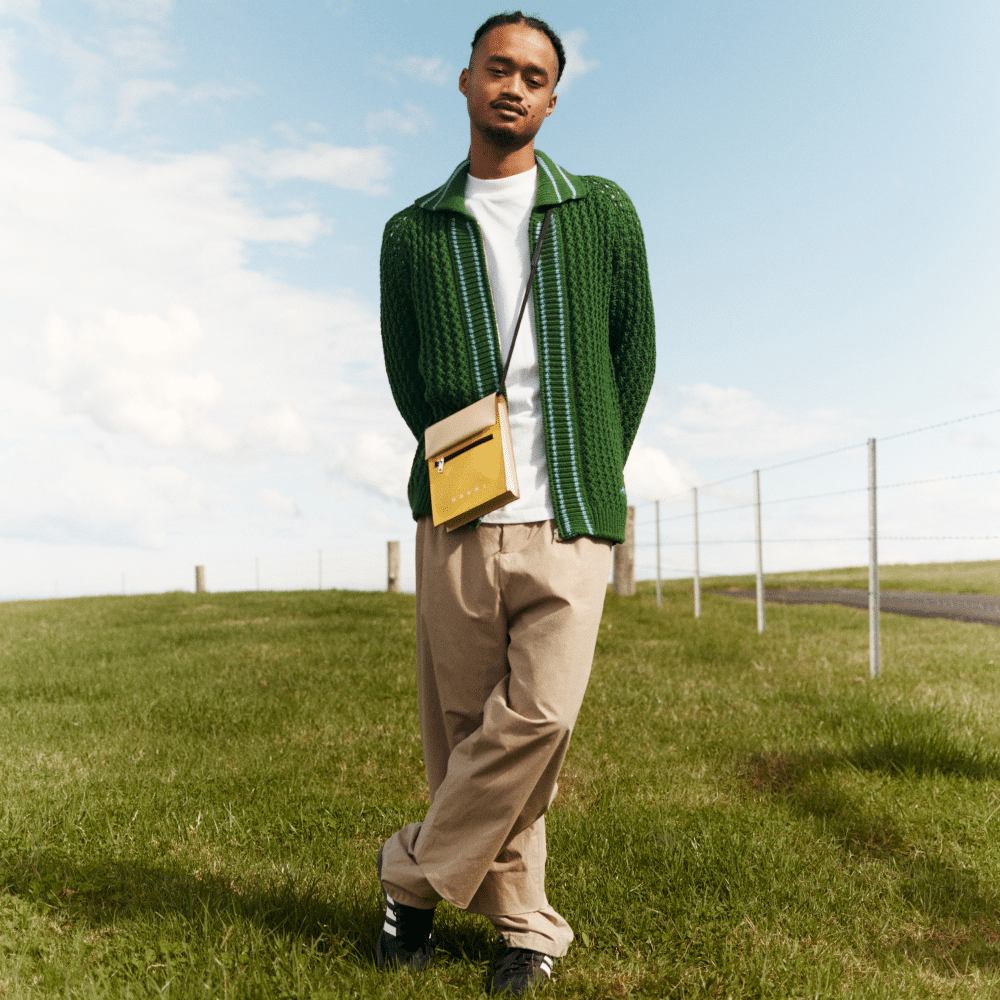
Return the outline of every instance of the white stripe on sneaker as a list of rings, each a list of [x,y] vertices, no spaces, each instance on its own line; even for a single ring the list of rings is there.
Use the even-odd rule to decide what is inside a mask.
[[[550,979],[553,966],[553,959],[547,955],[543,957],[540,965],[541,971]]]
[[[397,927],[399,920],[395,901],[385,892],[386,906],[386,913],[383,931],[393,937],[397,937]]]

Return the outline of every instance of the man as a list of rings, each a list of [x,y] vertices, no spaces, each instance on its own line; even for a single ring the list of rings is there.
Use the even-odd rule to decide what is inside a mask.
[[[386,902],[386,919],[376,947],[379,966],[422,969],[433,957],[433,907],[441,899],[491,920],[507,950],[496,967],[491,990],[518,996],[550,976],[554,959],[564,955],[574,933],[545,897],[545,819],[588,680],[614,544],[623,540],[626,514],[623,468],[653,381],[655,349],[652,306],[641,228],[627,195],[609,180],[571,175],[534,147],[535,134],[556,106],[555,87],[565,64],[562,44],[546,23],[517,13],[492,17],[475,34],[469,66],[459,75],[472,129],[469,156],[442,186],[392,218],[385,228],[381,263],[382,332],[387,373],[398,408],[418,441],[407,493],[417,525],[417,659],[421,736],[432,804],[423,822],[407,825],[383,844],[377,864]],[[458,531],[433,527],[423,437],[426,427],[498,389],[545,210],[554,209],[505,384],[521,498]]]

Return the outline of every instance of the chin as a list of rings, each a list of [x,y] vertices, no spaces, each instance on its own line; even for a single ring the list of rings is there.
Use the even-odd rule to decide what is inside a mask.
[[[534,135],[527,135],[498,127],[488,127],[483,130],[483,134],[496,146],[507,151],[515,151],[524,147],[532,141]]]

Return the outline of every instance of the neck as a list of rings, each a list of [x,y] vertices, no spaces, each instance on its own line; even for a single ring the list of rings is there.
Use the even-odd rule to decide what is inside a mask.
[[[469,155],[470,161],[470,174],[477,179],[501,179],[531,170],[535,165],[535,157],[533,140],[523,147],[516,149],[502,149],[491,143],[484,142],[481,137],[473,134]]]

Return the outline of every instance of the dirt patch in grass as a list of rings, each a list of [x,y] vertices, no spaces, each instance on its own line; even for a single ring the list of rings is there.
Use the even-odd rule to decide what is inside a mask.
[[[789,796],[802,786],[804,779],[812,769],[812,762],[800,756],[781,752],[750,755],[740,767],[739,774],[753,792],[776,796]]]

